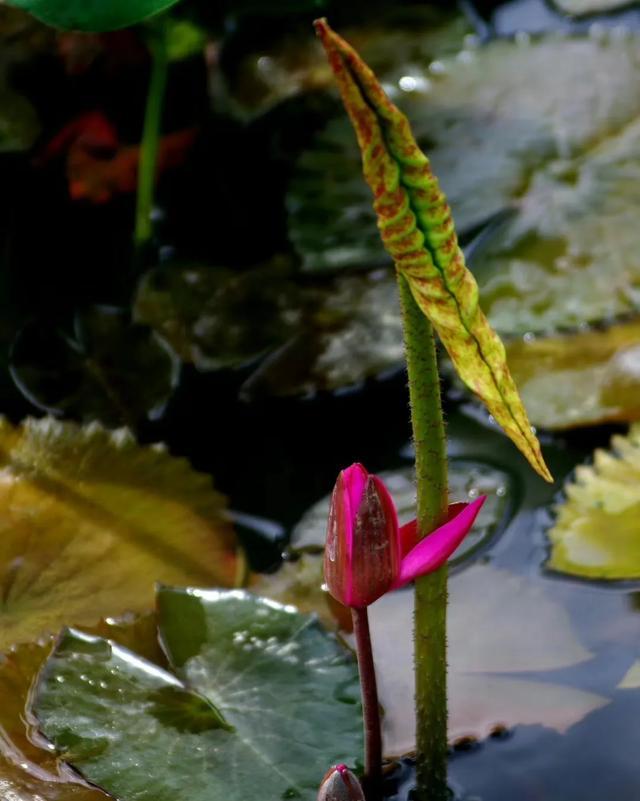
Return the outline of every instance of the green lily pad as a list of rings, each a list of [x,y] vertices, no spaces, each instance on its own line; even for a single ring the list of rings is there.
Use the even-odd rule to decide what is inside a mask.
[[[604,330],[594,330],[559,336],[508,342],[507,349],[509,365],[526,407],[532,424],[539,427],[558,430],[615,421],[632,421],[640,419],[640,321],[636,319]]]
[[[37,18],[48,24],[62,29],[98,32],[113,30],[136,24],[175,5],[178,0],[10,0],[10,5],[30,12]]]
[[[155,419],[161,415],[178,382],[180,364],[165,341],[149,328],[129,321],[127,312],[113,307],[93,307],[76,316],[74,333],[70,336],[61,330],[32,323],[21,330],[12,346],[10,369],[16,385],[35,406],[49,413],[67,415],[87,421],[97,420],[110,425],[135,425],[146,418]]]
[[[40,122],[36,110],[28,99],[9,88],[0,86],[0,153],[19,152],[28,150],[32,147],[40,133]]]
[[[0,418],[0,467],[3,477],[0,494],[3,512],[0,530],[0,586],[3,602],[0,611],[0,651],[15,642],[28,642],[44,632],[56,631],[63,624],[90,625],[106,615],[117,615],[126,610],[141,611],[152,607],[155,581],[194,581],[230,587],[235,581],[237,565],[234,535],[225,519],[224,500],[212,490],[209,477],[193,471],[186,461],[172,457],[161,447],[139,447],[126,429],[110,432],[97,425],[82,427],[48,419],[28,420],[17,428]]]
[[[562,12],[577,17],[611,12],[634,4],[634,0],[553,0],[554,5]]]
[[[159,599],[161,636],[179,677],[103,639],[67,630],[46,666],[37,693],[35,709],[46,735],[84,776],[119,797],[153,801],[230,801],[254,797],[257,787],[265,798],[315,799],[317,787],[327,766],[344,759],[353,763],[362,746],[357,673],[353,658],[311,618],[247,593],[161,589]]]
[[[640,579],[640,424],[634,424],[626,436],[619,435],[613,436],[610,451],[599,449],[594,452],[593,464],[576,467],[575,475],[565,487],[564,498],[555,508],[556,519],[548,534],[551,545],[551,552],[547,565],[552,570],[583,578],[610,580]]]
[[[394,82],[381,74],[391,96],[404,108],[448,195],[460,234],[467,234],[492,219],[503,220],[489,229],[471,261],[481,288],[483,306],[499,332],[510,334],[564,328],[625,313],[640,306],[640,267],[635,255],[637,251],[638,155],[640,148],[640,95],[634,90],[640,77],[640,37],[630,34],[624,37],[588,37],[499,40],[409,70]],[[308,271],[386,262],[375,226],[370,193],[360,174],[360,161],[348,120],[343,114],[334,119],[300,158],[288,194],[290,236]]]
[[[512,475],[497,466],[465,459],[451,459],[449,466],[449,493],[451,502],[468,502],[484,494],[487,499],[471,531],[449,562],[454,565],[463,562],[480,548],[486,546],[499,531],[504,529],[513,512],[513,508],[516,498],[516,489]],[[299,549],[324,549],[330,500],[328,495],[312,507],[296,525],[292,531],[291,542],[293,547]],[[415,518],[415,472],[412,465],[403,468],[379,473],[392,495],[402,524]]]

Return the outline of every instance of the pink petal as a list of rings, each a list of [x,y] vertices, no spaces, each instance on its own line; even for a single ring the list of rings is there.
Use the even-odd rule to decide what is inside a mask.
[[[419,577],[435,571],[446,562],[459,546],[471,529],[480,510],[487,497],[482,496],[468,505],[452,519],[423,539],[402,559],[399,575],[393,584],[392,589],[396,589],[403,586]]]
[[[406,556],[416,545],[418,541],[417,530],[417,520],[415,519],[399,528],[399,536],[401,548],[401,553],[402,557]],[[451,521],[465,509],[470,505],[466,503],[456,502],[448,506],[447,518],[447,522]]]
[[[342,489],[346,494],[347,503],[346,508],[351,526],[355,525],[357,514],[362,501],[369,474],[361,463],[355,463],[341,472],[342,484]]]

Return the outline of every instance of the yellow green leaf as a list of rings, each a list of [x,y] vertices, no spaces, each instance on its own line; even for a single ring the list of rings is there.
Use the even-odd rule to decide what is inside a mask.
[[[46,418],[27,421],[18,428],[0,418],[0,651],[13,643],[30,641],[44,632],[56,632],[62,624],[91,625],[102,617],[153,608],[155,582],[230,586],[235,579],[236,561],[235,538],[225,518],[224,500],[211,488],[210,477],[194,472],[186,461],[172,457],[162,447],[139,447],[126,429],[109,431],[95,424],[83,427]]]
[[[595,451],[592,465],[577,467],[573,480],[565,488],[565,499],[556,509],[556,521],[548,534],[552,548],[547,566],[554,570],[583,578],[618,580],[634,580],[640,578],[640,424],[635,423],[626,436],[617,435],[612,438],[611,450],[599,449]]]
[[[539,474],[548,481],[552,480],[507,365],[504,346],[480,308],[476,281],[466,266],[458,241],[449,206],[430,167],[429,161],[416,144],[407,119],[385,94],[373,73],[348,44],[321,19],[316,25],[341,91],[343,101],[354,126],[362,154],[364,174],[374,196],[374,206],[382,239],[400,274],[409,284],[414,299],[434,326],[464,383],[482,399],[489,411]]]

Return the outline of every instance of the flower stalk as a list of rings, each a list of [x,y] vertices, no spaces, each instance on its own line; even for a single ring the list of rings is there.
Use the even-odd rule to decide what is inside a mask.
[[[446,649],[447,569],[446,562],[436,571],[417,579],[415,586],[414,647],[416,708],[417,794],[418,801],[446,801],[448,796],[447,779],[447,672]],[[447,513],[448,492],[446,442],[435,343],[431,325],[415,302],[406,279],[399,273],[398,281],[402,311],[416,469],[418,538],[423,538],[443,523]]]
[[[382,744],[380,714],[375,668],[372,649],[367,607],[352,609],[352,615],[360,680],[363,712],[365,747],[365,771],[363,779],[363,787],[367,801],[377,801],[381,798],[382,762]]]

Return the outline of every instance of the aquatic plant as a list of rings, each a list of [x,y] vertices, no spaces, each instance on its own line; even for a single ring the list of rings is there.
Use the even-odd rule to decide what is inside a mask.
[[[507,365],[504,346],[480,309],[476,281],[467,268],[458,242],[451,211],[427,159],[414,140],[408,119],[388,98],[376,78],[354,49],[330,28],[326,20],[316,20],[316,30],[324,46],[361,149],[364,177],[372,190],[381,238],[395,263],[403,312],[405,345],[416,458],[418,538],[429,536],[445,521],[447,510],[447,469],[444,428],[435,345],[431,325],[436,330],[461,379],[477,395],[534,468],[547,482],[552,479]],[[416,581],[415,632],[418,797],[422,800],[443,801],[447,798],[446,606],[447,602],[446,566]]]

